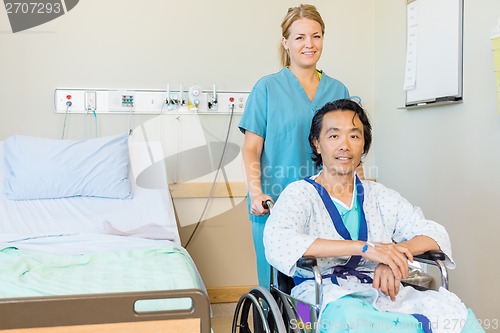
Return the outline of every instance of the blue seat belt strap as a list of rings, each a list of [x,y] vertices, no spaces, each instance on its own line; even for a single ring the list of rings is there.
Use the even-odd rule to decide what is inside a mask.
[[[335,228],[342,238],[346,240],[352,240],[351,236],[343,222],[339,212],[326,189],[321,185],[310,178],[308,177],[303,179],[314,186],[318,192],[331,218]],[[364,188],[358,176],[356,174],[356,188],[358,204],[360,208],[359,215],[359,240],[363,241],[367,241],[368,237],[367,223],[366,220],[363,207],[364,199]],[[358,265],[361,259],[361,256],[352,256],[344,266],[353,269]]]

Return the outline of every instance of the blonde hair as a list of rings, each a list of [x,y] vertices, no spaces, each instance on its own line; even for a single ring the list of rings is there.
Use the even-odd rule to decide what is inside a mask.
[[[325,25],[323,20],[321,16],[314,5],[302,4],[300,6],[296,7],[289,8],[287,13],[284,18],[281,24],[282,32],[282,36],[287,40],[290,34],[289,30],[292,24],[296,21],[303,18],[313,20],[319,23],[321,27],[323,36],[325,32]],[[290,57],[287,51],[280,42],[280,58],[282,66],[286,67],[290,65]]]

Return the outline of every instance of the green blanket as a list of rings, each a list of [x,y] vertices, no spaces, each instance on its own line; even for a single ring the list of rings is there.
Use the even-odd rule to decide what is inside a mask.
[[[181,247],[158,247],[103,251],[80,255],[63,255],[36,252],[9,247],[0,250],[0,298],[60,295],[162,290],[203,288],[196,269],[189,255]],[[177,307],[186,300],[166,302],[165,308]]]

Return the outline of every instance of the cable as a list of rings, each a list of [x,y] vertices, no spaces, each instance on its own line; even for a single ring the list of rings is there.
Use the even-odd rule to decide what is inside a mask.
[[[89,109],[85,109],[84,124],[85,124],[84,131],[84,138],[87,139],[88,139],[88,119]]]
[[[200,217],[184,248],[188,249],[187,248],[195,234],[200,225],[208,207],[209,202],[212,198],[215,188],[216,181],[217,179],[223,163],[228,142],[232,124],[234,113],[234,105],[232,103],[231,108],[230,118],[226,135],[224,146],[214,180],[213,182],[203,210]]]
[[[133,105],[134,104],[130,105],[129,112],[129,133],[128,133],[130,136],[133,130],[132,129],[133,109]]]
[[[175,165],[174,172],[172,176],[173,183],[175,184],[177,183],[179,178],[178,176],[180,161],[182,143],[181,140],[182,127],[181,116],[177,114],[176,119],[178,123],[176,136],[177,138],[177,144],[176,151],[178,152],[175,156]]]
[[[89,119],[88,121],[89,110],[90,112],[91,110],[94,120],[94,124],[95,138],[99,137],[98,136],[98,125],[97,114],[95,109],[86,109],[85,112],[85,123],[84,136],[87,140],[88,138],[89,131],[88,126]]]
[[[93,112],[95,127],[95,138],[99,137],[98,136],[98,123],[96,111],[94,108],[92,111]]]
[[[71,107],[72,103],[71,101],[67,101],[66,104],[67,108],[66,106],[65,116],[64,119],[62,132],[61,139],[64,139],[65,133],[65,131],[67,119],[69,108]]]

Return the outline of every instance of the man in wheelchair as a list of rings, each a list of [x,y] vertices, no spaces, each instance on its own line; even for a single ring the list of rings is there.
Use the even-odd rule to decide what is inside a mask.
[[[397,192],[373,181],[361,181],[354,171],[368,151],[372,140],[371,125],[363,108],[354,101],[343,99],[326,105],[315,114],[312,123],[309,140],[313,153],[313,160],[321,171],[316,175],[292,183],[282,192],[265,226],[264,241],[267,260],[275,268],[294,279],[295,285],[291,295],[313,305],[315,301],[315,283],[313,273],[309,270],[298,268],[296,263],[303,256],[315,256],[323,279],[319,328],[324,332],[383,332],[392,330],[406,332],[484,332],[472,311],[465,306],[457,296],[446,289],[420,291],[401,285],[401,280],[408,277],[408,261],[412,262],[414,256],[432,250],[442,251],[446,255],[445,264],[448,268],[454,268],[449,237],[444,227],[435,222],[425,219],[420,209],[412,205]]]

